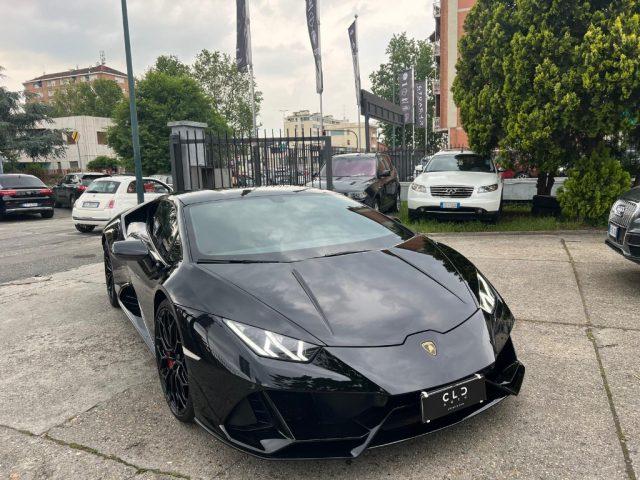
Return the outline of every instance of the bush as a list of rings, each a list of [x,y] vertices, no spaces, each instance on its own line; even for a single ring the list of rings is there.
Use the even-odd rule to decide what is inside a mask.
[[[119,161],[114,158],[106,156],[98,156],[93,160],[87,163],[87,168],[91,171],[116,170],[119,165]]]
[[[568,178],[558,193],[558,198],[564,215],[571,218],[575,218],[592,223],[598,223],[605,222],[611,206],[619,196],[630,188],[631,178],[628,172],[624,170],[620,162],[612,157],[609,151],[604,146],[600,146],[594,150],[590,156],[581,158],[569,172]]]

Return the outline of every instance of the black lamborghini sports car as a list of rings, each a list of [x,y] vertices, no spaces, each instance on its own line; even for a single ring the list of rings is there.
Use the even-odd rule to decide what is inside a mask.
[[[337,193],[298,187],[268,187],[220,191],[202,191],[162,197],[134,208],[113,219],[104,229],[103,242],[107,292],[112,305],[123,309],[156,358],[161,385],[172,413],[181,421],[195,421],[223,442],[255,455],[270,458],[356,457],[369,447],[382,446],[439,430],[482,412],[520,390],[526,368],[518,361],[510,335],[515,319],[499,294],[468,260],[454,250],[405,228],[398,221]]]

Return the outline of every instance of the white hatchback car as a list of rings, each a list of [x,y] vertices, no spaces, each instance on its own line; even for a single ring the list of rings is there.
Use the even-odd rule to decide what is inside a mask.
[[[479,155],[471,151],[447,150],[439,152],[432,157],[424,168],[422,173],[412,183],[408,192],[408,204],[409,218],[416,221],[422,213],[433,213],[457,215],[475,215],[485,219],[497,220],[502,207],[503,181],[494,163],[491,158]]]
[[[75,202],[72,212],[72,219],[76,229],[83,233],[89,233],[96,227],[104,227],[110,219],[121,212],[137,205],[136,180],[135,176],[114,176],[100,178],[93,181],[81,196]],[[144,188],[144,200],[148,201],[172,192],[171,188],[159,180],[151,178],[143,178]]]

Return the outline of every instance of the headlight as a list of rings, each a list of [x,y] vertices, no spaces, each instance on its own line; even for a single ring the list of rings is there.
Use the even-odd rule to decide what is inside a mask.
[[[426,186],[416,183],[412,183],[410,188],[415,191],[421,193],[426,193],[427,191]]]
[[[493,192],[497,190],[499,185],[497,184],[498,183],[494,184],[486,186],[482,186],[478,188],[478,193],[486,193]]]
[[[225,319],[226,325],[256,354],[263,357],[296,362],[308,362],[320,348],[316,345],[261,329]]]
[[[496,298],[492,291],[492,290],[487,281],[480,273],[477,273],[478,287],[478,298],[481,309],[491,315],[494,311],[496,303]]]
[[[368,195],[364,192],[350,192],[349,194],[348,192],[348,197],[355,200],[360,201],[364,200],[367,196]]]

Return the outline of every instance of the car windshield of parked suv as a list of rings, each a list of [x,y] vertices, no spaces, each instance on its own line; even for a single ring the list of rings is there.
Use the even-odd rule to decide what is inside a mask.
[[[375,157],[351,156],[340,156],[332,158],[332,167],[333,177],[374,177],[376,174],[376,166],[377,162]],[[326,177],[326,166],[323,166],[320,174],[322,177]]]
[[[46,186],[39,178],[29,175],[18,175],[16,176],[0,176],[0,187],[7,188],[42,188]]]
[[[89,186],[85,193],[94,193],[115,194],[121,182],[113,181],[93,181]]]
[[[81,181],[81,184],[85,186],[88,186],[94,181],[98,178],[100,178],[103,176],[84,176]]]
[[[491,173],[495,172],[494,165],[489,157],[474,154],[454,153],[438,155],[432,157],[426,168],[426,172],[476,172]]]
[[[394,246],[404,240],[412,237],[413,233],[378,212],[345,197],[312,193],[298,193],[290,195],[256,196],[196,204],[187,208],[188,226],[194,258],[200,261],[215,260],[293,261],[322,256]]]

